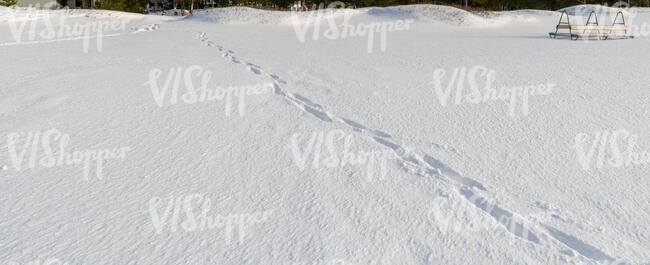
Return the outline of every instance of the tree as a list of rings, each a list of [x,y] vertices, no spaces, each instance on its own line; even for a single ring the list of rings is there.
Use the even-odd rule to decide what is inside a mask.
[[[6,7],[12,6],[17,4],[17,0],[0,0],[0,5],[3,6],[8,6]]]

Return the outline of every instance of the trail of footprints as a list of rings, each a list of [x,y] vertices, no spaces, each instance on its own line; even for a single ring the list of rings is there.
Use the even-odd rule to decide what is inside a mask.
[[[130,33],[137,33],[141,32],[158,30],[160,29],[160,25],[158,24],[148,24],[146,25],[134,26],[130,28],[132,32]]]
[[[252,73],[258,75],[265,75],[270,78],[274,80],[274,83],[279,83],[286,84],[285,80],[282,80],[276,75],[269,73],[265,71],[259,66],[255,64],[249,62],[245,62],[238,59],[234,54],[235,52],[215,43],[207,38],[207,33],[200,32],[197,36],[198,39],[205,43],[208,47],[212,47],[216,48],[220,52],[222,52],[222,57],[229,59],[233,63],[246,65],[248,70]],[[276,85],[276,92],[278,88]]]
[[[320,105],[296,93],[291,93],[281,88],[280,84],[287,83],[277,75],[267,72],[261,67],[253,63],[244,61],[234,56],[235,52],[215,43],[207,38],[207,33],[199,32],[196,37],[207,46],[215,48],[222,53],[222,57],[229,59],[232,63],[245,65],[250,72],[257,75],[264,75],[273,80],[275,94],[282,97],[289,102],[304,111],[325,122],[338,122],[350,127],[355,131],[368,137],[376,142],[393,150],[399,159],[402,167],[412,173],[425,177],[437,177],[442,179],[446,177],[456,183],[456,187],[461,195],[473,205],[482,210],[502,224],[507,231],[518,237],[537,244],[541,243],[539,235],[543,235],[542,239],[551,237],[560,242],[567,247],[587,258],[597,261],[614,261],[615,259],[596,248],[576,238],[546,224],[542,224],[540,228],[525,224],[517,218],[512,218],[515,214],[496,205],[490,204],[488,199],[478,194],[482,191],[487,192],[486,188],[478,181],[461,175],[442,162],[424,153],[413,150],[407,150],[400,145],[387,133],[369,128],[357,122],[334,115],[327,111]]]

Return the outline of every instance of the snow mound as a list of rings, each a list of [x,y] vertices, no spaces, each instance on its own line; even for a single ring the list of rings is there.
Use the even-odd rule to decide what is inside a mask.
[[[29,7],[13,7],[9,8],[5,7],[0,7],[0,22],[16,21],[25,20],[39,19],[51,17],[60,17],[64,16],[70,18],[80,18],[103,19],[136,19],[144,17],[144,15],[140,14],[109,10],[89,9],[57,9],[53,10],[49,9],[40,9]]]
[[[358,10],[346,9],[335,9],[321,10],[302,12],[276,11],[263,10],[246,7],[230,7],[226,8],[219,8],[204,10],[195,10],[194,14],[188,19],[191,19],[220,24],[283,24],[287,25],[296,22],[301,23],[305,23],[315,18],[326,19],[330,17],[341,17],[345,15],[356,15],[362,13]]]
[[[541,15],[558,15],[554,11],[525,10],[501,12],[487,12],[475,13],[448,6],[432,5],[417,5],[398,6],[388,7],[374,7],[355,9],[325,9],[302,12],[276,11],[264,10],[245,7],[235,7],[195,10],[193,15],[189,17],[173,17],[157,15],[146,15],[116,11],[105,10],[67,9],[50,10],[19,7],[10,8],[0,7],[0,22],[61,16],[100,19],[137,19],[147,17],[153,17],[181,19],[186,19],[210,23],[223,24],[254,24],[291,25],[295,23],[309,23],[317,19],[325,20],[330,18],[339,19],[348,16],[354,19],[368,20],[389,19],[395,20],[399,19],[403,20],[410,19],[420,23],[440,23],[457,26],[474,27],[493,27],[505,25],[517,21],[524,21],[533,22]]]
[[[600,5],[588,4],[586,5],[577,5],[565,8],[558,10],[559,12],[566,11],[569,15],[582,16],[587,16],[593,11],[597,13],[615,14],[619,11],[621,11],[625,14],[636,13],[638,9],[636,8],[627,8],[623,6],[621,7],[611,7]]]
[[[230,7],[226,8],[219,8],[203,10],[194,10],[193,15],[187,19],[189,19],[220,24],[280,24],[289,16],[289,12],[260,10],[246,7]]]
[[[428,5],[417,5],[398,6],[388,7],[375,7],[355,9],[337,9],[315,10],[303,12],[274,11],[262,10],[245,7],[235,7],[204,10],[197,10],[190,19],[221,24],[276,24],[307,23],[315,18],[324,19],[332,17],[336,18],[350,15],[354,18],[366,18],[371,20],[380,19],[412,19],[416,22],[425,23],[441,23],[459,26],[470,26],[475,27],[504,25],[514,21],[535,21],[537,16],[541,14],[548,15],[557,13],[549,11],[528,10],[505,12],[484,12],[479,14],[448,6]]]
[[[475,13],[449,6],[431,5],[408,5],[406,6],[398,6],[383,8],[371,8],[368,13],[372,15],[391,16],[400,16],[413,19],[418,22],[429,23],[441,23],[460,26],[479,27],[492,27],[505,25],[515,21],[525,21],[532,22],[536,21],[536,16],[543,15],[549,16],[555,12],[536,10],[525,10],[501,12],[487,12]]]

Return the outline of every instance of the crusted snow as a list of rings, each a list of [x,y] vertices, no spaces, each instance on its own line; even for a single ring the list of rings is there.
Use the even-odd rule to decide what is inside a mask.
[[[0,263],[30,264],[52,262],[75,264],[623,264],[650,263],[650,165],[583,169],[575,144],[576,136],[625,130],[638,135],[638,150],[650,150],[650,77],[645,69],[650,59],[647,27],[650,13],[637,9],[632,20],[638,31],[635,40],[574,41],[549,39],[546,33],[555,29],[560,12],[529,10],[475,14],[454,8],[431,5],[292,13],[238,7],[197,11],[188,18],[139,15],[103,10],[33,11],[0,7],[0,186]],[[455,97],[455,86],[444,106],[432,76],[445,71],[444,89],[454,69],[484,69],[494,70],[496,87],[551,86],[550,94],[531,96],[527,111],[498,100],[473,104]],[[302,43],[296,29],[313,22],[314,15],[324,23],[349,18],[352,25],[412,19],[409,30],[388,32],[384,52],[377,37],[369,54],[367,36],[313,40],[310,30]],[[212,72],[208,87],[235,89],[255,85],[259,90],[242,101],[210,100],[189,104],[182,98],[174,105],[163,85],[171,71],[190,69],[197,89],[203,72]],[[37,155],[32,164],[29,133],[69,136],[68,151],[116,150],[117,157],[106,158],[99,172],[94,161],[87,173],[82,165],[44,166],[42,142],[36,144]],[[380,165],[326,163],[327,145],[317,167],[313,154],[301,163],[295,154],[306,151],[310,137],[345,135],[353,139],[351,151],[389,155],[385,176]],[[39,34],[47,25],[37,24],[36,36],[14,30],[19,23],[63,18],[70,23],[116,22],[124,27],[104,33],[104,38],[72,36],[49,39]],[[174,207],[186,201],[194,205],[194,215],[199,215],[209,200],[210,225],[194,224]],[[217,224],[217,216],[233,216],[245,224]],[[17,169],[14,150],[27,150]],[[155,83],[150,82],[157,72],[161,78]],[[342,139],[334,149],[344,150]]]

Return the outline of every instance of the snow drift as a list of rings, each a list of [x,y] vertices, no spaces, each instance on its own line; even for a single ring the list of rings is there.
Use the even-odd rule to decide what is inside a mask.
[[[96,10],[75,10],[71,23],[96,23],[96,17],[138,17],[121,32],[96,39],[84,53],[81,38],[65,38],[20,42],[13,38],[9,23],[0,22],[0,44],[0,210],[0,262],[36,265],[36,260],[58,259],[60,264],[422,264],[627,264],[643,264],[649,261],[650,212],[647,165],[609,166],[608,141],[624,129],[639,138],[635,150],[649,150],[650,77],[638,67],[650,61],[648,37],[622,41],[583,41],[552,40],[545,34],[556,25],[560,13],[531,10],[474,14],[448,7],[419,5],[398,7],[337,10],[323,15],[340,19],[349,16],[356,24],[393,19],[415,19],[408,30],[388,32],[385,49],[366,51],[370,39],[365,36],[300,41],[289,23],[291,13],[238,8],[197,11],[191,18],[170,18]],[[54,128],[64,148],[52,151],[72,156],[73,164],[56,166],[37,135],[48,135]],[[124,158],[91,160],[89,176],[71,153],[92,154],[125,148]],[[540,85],[553,88],[549,94],[521,93],[527,101],[501,100],[492,91],[516,94]],[[194,99],[186,80],[197,90],[214,88],[214,100]],[[244,88],[266,84],[274,90],[245,98]],[[362,157],[380,153],[398,156],[384,163]],[[340,159],[333,158],[327,140],[345,134],[332,148]],[[297,21],[308,22],[314,11],[297,14]],[[343,156],[356,156],[355,164],[340,162]],[[236,226],[223,224],[221,216],[239,222]],[[634,21],[647,21],[649,14],[642,14]],[[474,87],[483,99],[475,102]],[[576,144],[577,135],[590,140]]]
[[[326,9],[301,12],[277,11],[262,10],[245,7],[238,7],[198,10],[188,19],[221,24],[265,24],[288,25],[292,23],[303,23],[315,18],[324,19],[333,18],[338,19],[344,16],[350,16],[354,19],[374,20],[381,19],[412,19],[416,22],[423,23],[442,23],[451,25],[472,27],[495,26],[504,25],[516,21],[536,21],[535,15],[552,15],[556,12],[546,11],[523,11],[474,13],[453,7],[436,5],[410,5],[380,8],[376,7],[353,9]]]

